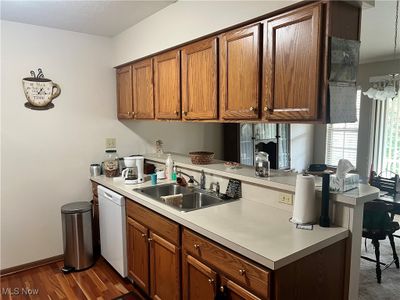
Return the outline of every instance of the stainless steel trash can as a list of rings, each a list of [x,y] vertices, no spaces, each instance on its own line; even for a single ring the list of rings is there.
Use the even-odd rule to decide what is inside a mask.
[[[61,206],[63,238],[64,254],[64,267],[62,270],[65,272],[77,271],[88,268],[93,265],[94,260],[93,255],[92,220],[92,206],[90,202],[74,202]]]

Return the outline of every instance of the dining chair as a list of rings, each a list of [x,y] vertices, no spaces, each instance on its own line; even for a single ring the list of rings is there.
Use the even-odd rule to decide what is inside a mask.
[[[392,234],[399,229],[399,223],[392,220],[389,215],[391,209],[391,205],[379,200],[368,202],[364,204],[364,210],[362,237],[373,240],[372,241],[375,251],[376,260],[363,256],[360,257],[376,263],[376,272],[377,282],[381,284],[381,273],[380,250],[380,245],[379,241],[385,240],[388,236],[393,253],[393,261],[398,269],[399,267],[399,259],[396,252],[394,239]]]

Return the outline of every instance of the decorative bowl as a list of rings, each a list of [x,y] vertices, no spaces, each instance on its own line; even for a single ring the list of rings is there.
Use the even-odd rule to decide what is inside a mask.
[[[192,164],[201,165],[210,164],[214,156],[214,152],[201,151],[198,151],[194,152],[190,152],[189,155],[191,159]]]

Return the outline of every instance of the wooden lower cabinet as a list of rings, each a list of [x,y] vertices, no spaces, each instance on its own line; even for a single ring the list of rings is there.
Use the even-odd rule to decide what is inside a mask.
[[[190,255],[186,254],[182,258],[183,267],[183,300],[194,300],[199,299],[210,300],[214,300],[217,292],[217,273],[212,269]]]
[[[251,292],[240,286],[234,282],[223,276],[222,275],[219,291],[223,296],[222,297],[223,299],[232,300],[259,300],[262,299],[258,297],[251,293]]]
[[[127,216],[127,242],[128,264],[128,276],[132,278],[134,281],[144,292],[149,293],[149,250],[148,233],[148,229],[142,225],[138,223],[131,218]]]
[[[291,263],[276,270],[270,270],[188,229],[183,228],[176,223],[132,201],[127,199],[126,203],[127,219],[127,241],[128,275],[136,285],[142,289],[151,299],[164,300],[212,300],[216,299],[239,300],[317,300],[321,299],[338,300],[346,298],[345,276],[346,240],[342,240]]]
[[[163,217],[132,201],[127,199],[126,201],[127,223],[126,227],[127,241],[128,273],[128,277],[148,295],[153,299],[164,300],[179,300],[181,296],[181,281],[180,283],[181,272],[179,238],[179,225]]]
[[[180,249],[176,246],[156,234],[152,232],[150,234],[150,264],[151,286],[151,295],[152,299],[164,300],[173,299],[180,300]]]

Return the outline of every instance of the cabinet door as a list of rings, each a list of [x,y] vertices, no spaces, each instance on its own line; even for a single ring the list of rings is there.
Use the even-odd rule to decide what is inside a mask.
[[[260,23],[249,27],[240,28],[221,35],[220,40],[220,107],[221,117],[226,120],[243,119],[257,119],[260,115],[259,111],[260,99],[260,48]]]
[[[172,51],[159,55],[154,58],[155,94],[155,109],[156,107],[155,115],[157,119],[181,119],[181,106],[180,83],[180,50],[172,50]]]
[[[180,271],[179,248],[152,232],[151,231],[150,246],[150,254],[151,298],[161,300],[180,299]]]
[[[188,300],[195,300],[199,299],[206,300],[214,300],[216,295],[216,286],[217,276],[216,272],[196,259],[189,255],[185,254],[183,258],[183,292],[184,294],[183,299]]]
[[[264,64],[263,68],[264,76],[263,98],[264,104],[264,117],[270,120],[313,120],[318,118],[318,108],[320,72],[321,36],[322,12],[322,4],[318,3],[269,19],[264,22]]]
[[[148,229],[142,225],[138,223],[129,217],[127,217],[127,246],[128,268],[128,276],[132,278],[134,282],[148,294],[149,292],[149,252],[148,233]]]
[[[261,300],[261,299],[242,287],[230,280],[222,276],[221,281],[220,292],[224,295],[224,299],[231,300]]]
[[[117,115],[119,119],[131,119],[133,116],[132,111],[133,113],[132,90],[132,73],[131,66],[125,66],[117,69],[117,108],[118,112]]]
[[[154,104],[153,81],[153,63],[152,59],[147,59],[132,65],[132,76],[133,84],[132,82],[133,92],[134,114],[134,119],[154,119]]]
[[[187,120],[196,119],[217,119],[217,109],[218,104],[217,93],[217,38],[211,38],[184,47],[182,50],[182,117]]]

